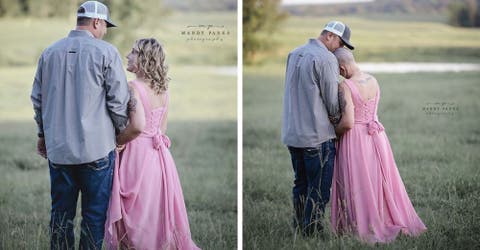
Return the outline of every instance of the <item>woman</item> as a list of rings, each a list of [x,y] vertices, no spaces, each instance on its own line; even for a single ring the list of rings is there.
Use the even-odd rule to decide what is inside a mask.
[[[170,145],[170,140],[165,134],[167,126],[167,118],[169,98],[167,90],[169,81],[163,48],[156,40],[152,39],[141,39],[136,41],[130,53],[127,57],[128,63],[127,70],[136,74],[136,79],[130,82],[131,98],[129,109],[130,123],[124,131],[117,136],[117,142],[123,150],[117,159],[108,214],[106,226],[106,244],[109,249],[125,248],[144,249],[198,249],[191,238],[188,220],[182,192],[174,161],[168,149]]]
[[[396,166],[391,148],[383,127],[376,114],[380,95],[378,83],[374,77],[360,71],[350,51],[341,47],[334,52],[338,60],[340,68],[340,73],[345,79],[339,86],[339,100],[342,112],[342,118],[336,129],[337,135],[341,135],[338,145],[333,178],[331,222],[334,233],[352,233],[362,240],[370,243],[383,242],[389,242],[395,239],[399,232],[415,236],[427,229],[416,213],[410,201]]]

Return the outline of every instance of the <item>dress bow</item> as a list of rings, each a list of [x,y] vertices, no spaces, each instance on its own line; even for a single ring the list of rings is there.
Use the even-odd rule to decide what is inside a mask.
[[[171,144],[171,142],[168,136],[163,134],[157,133],[157,134],[153,136],[153,147],[157,150],[159,150],[160,149],[162,145],[167,146],[165,147],[170,148]]]
[[[384,131],[384,127],[383,126],[380,122],[376,120],[372,120],[372,121],[368,123],[368,134],[371,135],[377,134],[381,132],[382,131]]]

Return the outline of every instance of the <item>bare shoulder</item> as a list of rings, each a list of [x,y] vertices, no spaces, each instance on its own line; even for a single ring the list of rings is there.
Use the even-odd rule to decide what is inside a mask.
[[[377,80],[373,75],[369,74],[367,74],[370,78],[372,82],[372,83],[376,89],[379,89],[380,88],[379,84]]]

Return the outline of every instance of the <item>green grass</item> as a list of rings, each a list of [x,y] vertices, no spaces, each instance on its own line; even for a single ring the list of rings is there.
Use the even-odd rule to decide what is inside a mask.
[[[167,60],[170,66],[169,75],[172,79],[170,85],[170,105],[168,129],[167,133],[172,141],[171,151],[175,160],[185,198],[192,236],[197,245],[203,249],[236,249],[237,226],[236,172],[237,168],[236,103],[236,76],[220,74],[217,66],[236,65],[236,13],[190,13],[186,16],[179,13],[174,13],[159,22],[158,27],[152,29],[150,25],[132,31],[134,38],[155,36],[162,41],[167,51]],[[0,55],[0,126],[0,226],[0,249],[49,249],[48,225],[50,214],[50,186],[47,162],[35,154],[36,136],[30,95],[37,59],[44,47],[67,34],[73,25],[73,20],[0,19],[0,41],[2,48]],[[231,36],[220,43],[206,43],[188,42],[180,34],[181,29],[190,24],[222,24],[231,29]],[[77,241],[79,233],[80,209],[77,209],[76,226]],[[126,56],[127,48],[120,53]],[[128,74],[127,78],[132,79],[134,75]]]
[[[256,55],[256,62],[265,64],[272,63],[284,63],[289,52],[294,48],[305,44],[309,38],[317,38],[326,22],[333,20],[339,20],[345,22],[352,30],[351,42],[356,46],[354,53],[357,61],[431,61],[436,62],[440,61],[457,62],[480,62],[480,42],[480,29],[473,29],[453,27],[443,23],[420,21],[390,20],[372,18],[339,16],[329,17],[298,17],[292,16],[279,26],[278,31],[273,34],[261,34],[271,46],[265,51]]]
[[[478,126],[478,118],[480,114],[480,104],[477,99],[480,92],[478,84],[480,72],[473,73],[450,73],[380,74],[376,75],[381,87],[381,99],[378,113],[380,120],[385,126],[399,170],[410,198],[417,212],[428,228],[427,232],[416,238],[400,236],[394,243],[374,247],[382,249],[478,249],[480,245],[480,183],[480,172],[478,168],[480,143],[480,130]],[[369,249],[373,246],[366,245],[349,236],[337,237],[328,230],[319,237],[306,239],[296,235],[291,226],[293,213],[291,201],[291,190],[293,183],[293,173],[288,151],[280,140],[282,104],[284,85],[284,68],[271,65],[244,68],[244,113],[243,120],[244,149],[243,178],[244,198],[243,236],[245,249]],[[458,111],[448,115],[427,115],[422,108],[436,102],[446,102],[459,107]],[[329,218],[329,207],[326,219],[327,226]]]

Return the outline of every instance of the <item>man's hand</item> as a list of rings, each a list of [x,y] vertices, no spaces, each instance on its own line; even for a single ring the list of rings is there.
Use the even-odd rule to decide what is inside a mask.
[[[116,146],[116,149],[120,154],[121,150],[122,152],[125,147],[125,144],[119,145],[118,143]]]
[[[328,118],[330,122],[335,127],[339,124],[341,117],[335,118],[337,117],[332,116],[328,116]]]
[[[37,154],[38,154],[44,158],[47,159],[47,153],[45,143],[45,139],[43,137],[39,137],[37,141]]]

